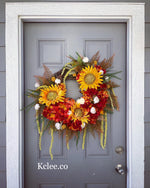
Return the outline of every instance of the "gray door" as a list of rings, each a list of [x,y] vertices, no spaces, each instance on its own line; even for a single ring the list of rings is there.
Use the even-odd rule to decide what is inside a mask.
[[[70,55],[74,56],[76,51],[82,54],[85,52],[89,58],[100,49],[101,60],[104,58],[108,58],[115,53],[113,69],[115,71],[122,70],[120,76],[122,80],[115,80],[121,87],[115,90],[115,91],[119,98],[120,106],[120,111],[108,117],[108,136],[106,148],[104,151],[100,146],[100,142],[98,136],[94,138],[89,134],[87,135],[86,140],[85,150],[82,150],[82,139],[80,139],[77,149],[73,138],[70,142],[70,150],[68,151],[65,143],[65,139],[54,134],[54,143],[52,151],[54,155],[54,159],[52,162],[49,155],[49,148],[51,136],[47,133],[44,134],[42,140],[42,151],[39,153],[38,144],[38,134],[35,121],[35,112],[33,108],[29,113],[25,111],[25,157],[25,169],[24,173],[25,179],[25,188],[126,188],[126,175],[120,176],[115,170],[115,166],[118,164],[126,165],[126,141],[125,137],[126,133],[126,119],[125,114],[126,90],[125,85],[126,65],[126,24],[122,23],[24,23],[24,51],[25,73],[25,90],[34,88],[35,80],[33,76],[43,74],[43,70],[42,63],[46,64],[53,72],[58,71],[68,60],[66,56]],[[68,165],[68,170],[38,170],[38,163],[46,164],[47,162],[50,164],[61,165],[59,164]],[[76,99],[79,95],[78,88],[74,82],[68,82],[69,87],[67,94],[69,96]],[[122,146],[125,151],[121,154],[116,153],[115,150],[117,146]],[[29,98],[25,97],[25,105],[29,104],[32,100]]]

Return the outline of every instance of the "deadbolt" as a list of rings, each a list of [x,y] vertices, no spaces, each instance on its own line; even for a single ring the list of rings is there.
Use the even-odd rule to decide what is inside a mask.
[[[116,169],[115,167],[116,172],[120,175],[124,175],[126,172],[125,168],[120,164],[117,164]]]
[[[122,154],[124,152],[124,148],[122,146],[118,146],[115,148],[115,152],[118,154]]]

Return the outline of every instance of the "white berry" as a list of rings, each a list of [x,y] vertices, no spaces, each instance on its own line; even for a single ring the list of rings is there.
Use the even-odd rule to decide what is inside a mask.
[[[81,60],[85,63],[89,62],[89,58],[87,57],[85,57]]]
[[[36,111],[40,109],[40,105],[39,104],[35,104],[35,106],[34,106]]]
[[[70,115],[72,114],[71,110],[69,110],[67,114]]]
[[[60,130],[61,128],[61,124],[57,122],[56,124],[55,122],[55,126],[57,130]]]
[[[109,79],[108,75],[107,77],[106,75],[105,80],[108,81]]]
[[[78,101],[75,101],[79,104],[84,104],[85,103],[85,99],[82,97],[76,100]]]
[[[96,112],[95,106],[94,108],[93,106],[90,110],[91,114],[95,114]]]
[[[60,84],[61,82],[61,80],[57,78],[56,77],[55,82],[56,84]]]
[[[37,81],[34,86],[35,86],[35,88],[41,87],[40,86],[40,85]]]
[[[101,69],[100,72],[103,76],[104,72],[103,69],[102,71]]]
[[[93,100],[94,104],[100,103],[99,102],[100,100],[99,99],[96,95]]]
[[[85,129],[85,125],[87,124],[83,123],[81,125],[82,130],[84,127]]]

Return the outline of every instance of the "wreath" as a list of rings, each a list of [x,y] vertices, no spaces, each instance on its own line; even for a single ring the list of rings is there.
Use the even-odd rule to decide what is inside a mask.
[[[119,110],[119,106],[118,101],[113,88],[120,86],[111,81],[112,77],[113,78],[121,79],[115,75],[121,72],[116,72],[112,73],[111,69],[114,55],[108,59],[105,59],[100,62],[99,61],[100,56],[98,51],[89,61],[89,58],[81,56],[80,54],[76,52],[77,58],[70,56],[71,62],[67,63],[61,70],[53,74],[52,73],[47,66],[43,65],[45,71],[43,76],[35,76],[36,79],[35,88],[34,90],[28,90],[27,96],[34,98],[34,100],[27,108],[35,107],[36,113],[36,120],[39,136],[39,148],[41,151],[41,141],[44,131],[48,130],[51,135],[51,142],[49,150],[50,155],[52,160],[53,160],[52,148],[54,139],[52,134],[55,132],[65,135],[67,148],[69,149],[69,141],[72,137],[76,137],[76,143],[77,145],[81,134],[83,138],[82,149],[84,149],[86,133],[90,131],[93,136],[95,132],[99,135],[101,147],[104,149],[106,145],[107,133],[107,113],[113,113],[114,109]],[[78,83],[82,97],[75,100],[71,98],[66,97],[66,80],[74,80]]]

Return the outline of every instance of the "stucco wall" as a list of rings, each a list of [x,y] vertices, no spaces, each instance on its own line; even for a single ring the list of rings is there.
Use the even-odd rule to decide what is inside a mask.
[[[27,0],[11,0],[7,1],[3,0],[0,0],[0,188],[5,188],[6,186],[6,159],[5,161],[6,153],[6,112],[5,108],[6,98],[6,91],[5,93],[6,87],[5,78],[6,74],[5,61],[5,2],[30,2]],[[150,0],[128,0],[123,2],[145,2],[146,6],[145,7],[145,35],[146,33],[145,42],[145,188],[149,188],[150,186],[150,134]],[[46,2],[51,1],[49,0],[45,0]],[[99,2],[103,2],[104,1],[99,0]],[[122,0],[118,0],[119,3]],[[35,1],[36,0],[32,0],[32,2]],[[116,1],[110,0],[111,1],[115,2]]]

